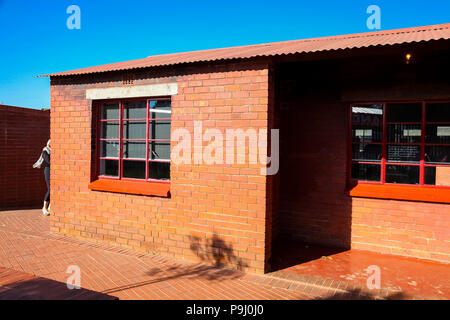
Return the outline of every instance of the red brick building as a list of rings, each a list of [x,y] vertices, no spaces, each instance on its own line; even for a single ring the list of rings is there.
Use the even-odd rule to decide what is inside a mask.
[[[47,190],[42,170],[31,168],[39,157],[43,147],[45,146],[50,135],[50,110],[39,110],[9,106],[0,105],[0,209],[6,209],[36,207],[42,206],[44,197]]]
[[[270,270],[273,243],[278,239],[322,244],[344,248],[353,248],[450,262],[450,79],[447,75],[450,70],[450,24],[415,28],[156,56],[143,59],[51,74],[52,203],[51,227],[54,232],[102,241],[139,250],[234,267],[260,273]],[[238,129],[246,130],[279,129],[280,167],[276,175],[261,175],[261,165],[251,162],[251,143],[241,148],[247,156],[245,162],[208,163],[194,146],[207,149],[212,140],[196,135],[194,125],[200,121],[204,132]],[[175,163],[173,158],[176,142],[174,136],[181,129],[193,135],[192,163]],[[267,145],[262,144],[259,151],[270,155]]]

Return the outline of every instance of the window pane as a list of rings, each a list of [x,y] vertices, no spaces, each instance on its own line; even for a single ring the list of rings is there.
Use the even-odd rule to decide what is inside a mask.
[[[426,146],[425,149],[425,162],[428,163],[450,163],[450,146]]]
[[[422,118],[422,103],[399,103],[397,104],[387,104],[387,122],[421,122]]]
[[[169,180],[170,178],[170,163],[158,162],[149,162],[149,178],[152,179],[165,180]]]
[[[354,142],[381,142],[382,138],[383,110],[383,105],[362,105],[358,106],[352,107],[352,133]]]
[[[119,143],[117,142],[105,141],[101,141],[101,157],[116,158],[118,158],[119,154]]]
[[[427,125],[426,130],[426,142],[431,143],[439,143],[450,144],[450,125]]]
[[[118,175],[118,160],[100,160],[100,175],[107,176],[113,176],[117,177]]]
[[[101,125],[102,129],[101,138],[106,139],[118,139],[119,137],[119,122],[102,122]]]
[[[392,162],[420,162],[420,150],[421,152],[420,146],[416,145],[388,145],[387,150],[387,161]]]
[[[170,143],[168,142],[149,142],[149,159],[156,160],[162,159],[163,160],[169,160],[170,158]]]
[[[119,113],[119,103],[114,103],[112,104],[103,104],[102,106],[102,110],[101,115],[102,113],[101,119],[109,120],[114,119],[118,119],[120,118]]]
[[[450,186],[450,167],[425,167],[425,184],[428,185],[446,186]]]
[[[150,101],[150,109],[153,110],[159,111],[161,110],[170,111],[171,109],[171,101],[167,100],[159,100],[155,101]]]
[[[388,124],[388,142],[400,142],[402,143],[421,142],[421,125],[399,124]]]
[[[170,135],[171,123],[170,121],[151,121],[149,125],[149,135],[150,139],[170,139]]]
[[[382,146],[381,145],[371,144],[353,144],[352,149],[352,155],[353,153],[352,160],[355,161],[377,161],[377,162],[381,161],[381,150]]]
[[[450,122],[450,103],[428,103],[426,106],[426,120],[430,122]]]
[[[123,163],[123,177],[128,178],[145,179],[146,172],[145,170],[145,166],[146,162],[144,161],[136,161],[124,160]]]
[[[125,102],[124,107],[124,119],[146,119],[146,101],[134,101],[130,102]]]
[[[352,166],[352,178],[356,180],[365,181],[380,181],[381,173],[381,166],[377,164],[365,164],[353,163]]]
[[[146,122],[144,121],[124,121],[123,126],[123,133],[124,139],[146,139]]]
[[[146,145],[145,141],[124,141],[123,144],[123,156],[124,158],[145,159],[146,157]]]
[[[386,165],[386,182],[389,183],[412,184],[419,184],[420,170],[420,166],[412,166],[390,165]]]

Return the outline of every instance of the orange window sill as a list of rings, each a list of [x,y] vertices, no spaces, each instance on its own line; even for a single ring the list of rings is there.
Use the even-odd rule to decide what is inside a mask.
[[[124,180],[104,179],[100,179],[90,183],[87,187],[91,190],[111,192],[120,193],[140,195],[151,196],[169,197],[170,183],[151,182],[141,181],[128,181]]]
[[[385,185],[359,184],[348,191],[350,196],[357,197],[403,200],[428,202],[445,203],[450,203],[450,188],[423,187],[411,186]]]

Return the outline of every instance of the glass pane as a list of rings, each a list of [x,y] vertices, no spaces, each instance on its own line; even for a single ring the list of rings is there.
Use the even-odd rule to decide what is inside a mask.
[[[134,101],[130,102],[125,102],[124,107],[124,119],[146,119],[146,101]]]
[[[107,176],[113,176],[117,177],[118,175],[118,160],[100,160],[100,175]]]
[[[426,120],[430,122],[450,122],[450,103],[428,103],[426,106]]]
[[[146,122],[144,121],[124,121],[123,126],[123,133],[124,139],[146,139]]]
[[[412,166],[390,165],[386,165],[386,182],[389,183],[412,184],[419,184],[420,170],[420,166]]]
[[[365,181],[380,181],[381,173],[381,166],[377,164],[365,164],[353,163],[352,166],[352,178],[356,180]]]
[[[388,142],[404,142],[408,143],[415,142],[421,142],[421,125],[401,124],[388,124]]]
[[[159,160],[160,159],[165,160],[169,160],[170,158],[170,143],[168,142],[149,142],[149,159],[155,160],[155,159]]]
[[[101,138],[106,139],[118,139],[119,137],[119,122],[102,122],[101,125],[102,129]]]
[[[146,162],[144,161],[136,161],[124,160],[123,163],[123,177],[128,178],[145,179],[146,172],[145,170],[145,166]]]
[[[165,118],[166,119],[171,118],[171,102],[169,101],[150,101],[150,118],[153,119],[161,119]]]
[[[439,143],[450,144],[450,125],[427,125],[426,130],[426,142],[431,143]]]
[[[450,186],[450,167],[425,167],[425,184],[427,185],[446,186]]]
[[[170,121],[151,121],[149,125],[149,133],[150,139],[170,139],[170,135],[171,123]]]
[[[114,119],[118,119],[120,118],[119,113],[119,103],[114,103],[110,104],[103,104],[102,106],[101,119],[111,120]]]
[[[420,150],[421,152],[420,146],[414,145],[388,145],[387,150],[387,162],[420,162]]]
[[[145,159],[146,157],[146,145],[145,141],[124,141],[123,144],[123,156],[124,158]]]
[[[168,180],[170,179],[170,163],[158,162],[149,162],[149,179]]]
[[[353,153],[352,160],[355,161],[377,161],[377,162],[381,161],[381,150],[382,146],[381,145],[369,144],[353,144],[352,149],[352,155]]]
[[[119,143],[117,142],[105,141],[101,141],[101,157],[116,158],[118,158],[119,154]]]
[[[450,163],[450,146],[426,146],[425,149],[425,163]]]
[[[358,106],[352,107],[352,128],[353,142],[381,142],[382,138],[383,110],[383,105],[362,105]]]
[[[387,122],[421,122],[422,118],[422,103],[397,103],[395,104],[387,104]]]

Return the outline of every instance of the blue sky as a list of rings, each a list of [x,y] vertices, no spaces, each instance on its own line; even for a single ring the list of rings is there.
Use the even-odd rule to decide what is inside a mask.
[[[43,0],[39,1],[11,0],[0,0],[0,103],[18,106],[35,108],[50,107],[49,78],[34,78],[37,75],[120,61],[142,58],[150,55],[288,40],[368,31],[366,21],[369,15],[365,12],[368,6],[374,4],[381,8],[381,30],[450,22],[450,0],[409,1],[395,0],[377,1],[373,0],[313,1],[260,0],[194,1],[173,0],[169,1],[137,0],[120,1],[112,0]],[[66,12],[67,7],[73,4],[81,8],[81,30],[69,30],[66,26],[66,21],[69,16]]]

